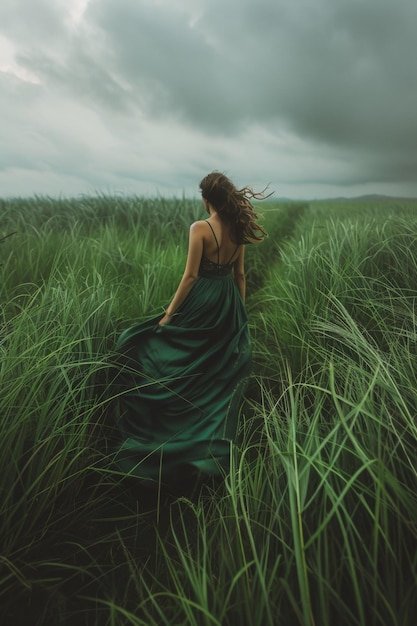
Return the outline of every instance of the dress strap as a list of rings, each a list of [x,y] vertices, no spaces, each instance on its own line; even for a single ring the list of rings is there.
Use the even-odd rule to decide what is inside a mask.
[[[220,254],[220,249],[216,235],[213,228],[210,223],[206,220],[205,220],[208,225],[210,228],[214,237],[217,246],[217,250],[218,264],[219,266]]]
[[[240,246],[240,244],[238,244],[232,254],[229,260],[228,264],[232,264],[231,263],[233,257],[236,253]]]

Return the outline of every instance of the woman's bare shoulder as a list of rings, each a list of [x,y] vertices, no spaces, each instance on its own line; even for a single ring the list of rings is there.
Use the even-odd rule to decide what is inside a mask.
[[[205,220],[200,220],[193,222],[190,227],[190,230],[197,233],[201,231],[202,232],[206,227],[206,225]]]

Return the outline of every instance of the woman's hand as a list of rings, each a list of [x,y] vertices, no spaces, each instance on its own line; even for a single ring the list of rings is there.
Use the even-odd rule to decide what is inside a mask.
[[[167,312],[161,319],[158,323],[158,326],[161,327],[170,322],[172,318],[172,315],[168,315]]]

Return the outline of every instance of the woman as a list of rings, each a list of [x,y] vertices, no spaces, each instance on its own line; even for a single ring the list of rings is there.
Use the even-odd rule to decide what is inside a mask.
[[[263,194],[256,194],[248,187],[239,190],[224,174],[213,172],[205,177],[200,184],[204,207],[209,216],[206,220],[193,223],[190,228],[188,256],[184,273],[177,290],[163,317],[139,324],[123,332],[115,348],[121,354],[123,389],[119,400],[118,443],[115,462],[123,474],[152,482],[177,480],[195,471],[211,475],[221,474],[228,470],[231,439],[235,436],[239,407],[251,364],[251,347],[245,305],[244,245],[261,241],[266,233],[256,222],[257,217],[250,202],[251,198],[263,199]]]

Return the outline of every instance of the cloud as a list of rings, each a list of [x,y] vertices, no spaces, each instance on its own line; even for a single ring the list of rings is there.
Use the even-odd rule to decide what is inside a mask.
[[[386,0],[350,1],[319,0],[313,4],[305,0],[297,2],[262,0],[254,4],[251,0],[210,1],[206,3],[199,19],[192,25],[185,15],[166,4],[152,4],[139,0],[121,0],[116,4],[110,0],[97,0],[89,5],[87,16],[106,36],[106,51],[101,50],[107,66],[128,83],[137,102],[155,115],[174,113],[197,125],[224,132],[230,129],[236,133],[250,120],[267,123],[281,119],[295,131],[324,141],[384,145],[398,138],[402,144],[405,127],[417,109],[417,67],[412,51],[416,51],[414,27],[417,16],[417,4],[410,0],[401,0],[394,4]]]
[[[119,184],[135,187],[135,170],[144,183],[187,186],[208,167],[227,169],[260,179],[264,176],[284,185],[353,186],[391,182],[394,188],[417,189],[417,46],[414,29],[417,18],[417,3],[413,0],[366,0],[297,0],[155,0],[76,0],[69,9],[67,0],[3,0],[0,9],[0,36],[14,54],[13,63],[3,64],[1,114],[7,125],[0,130],[0,139],[10,147],[0,152],[0,167],[43,167],[83,181],[85,185]]]

